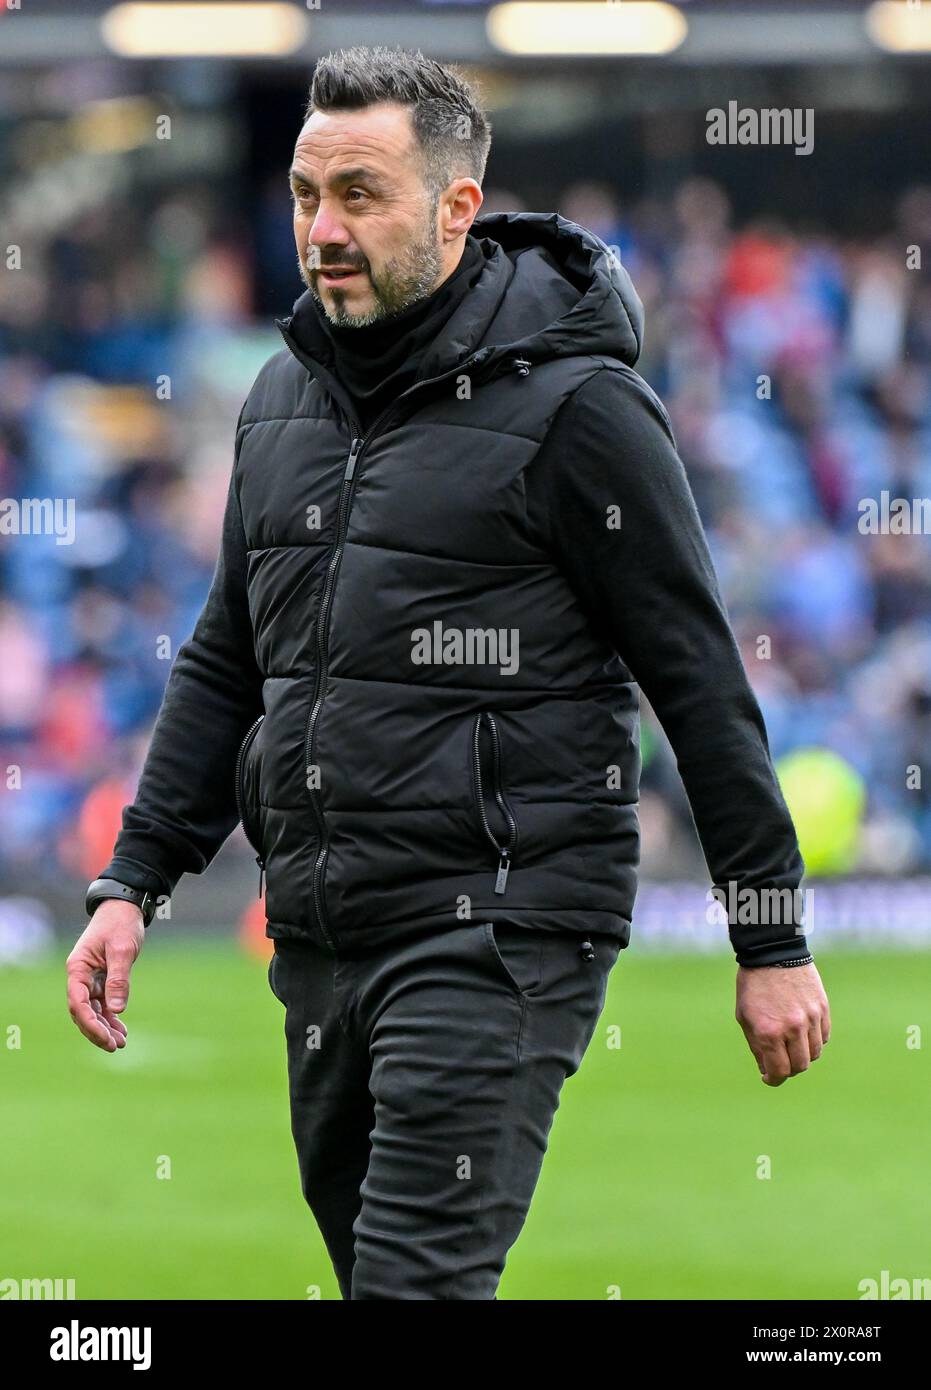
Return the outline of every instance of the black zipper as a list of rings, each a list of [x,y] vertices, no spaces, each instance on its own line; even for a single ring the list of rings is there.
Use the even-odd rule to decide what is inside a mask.
[[[501,767],[500,741],[493,713],[486,710],[476,715],[473,728],[473,765],[478,809],[483,829],[499,856],[499,861],[494,892],[502,896],[506,890],[508,874],[519,838],[519,832],[515,816],[504,795]],[[483,722],[488,726],[491,736],[493,759],[493,789],[495,800],[508,825],[509,837],[506,845],[501,845],[492,831],[485,811],[480,754],[480,733]]]
[[[326,671],[328,624],[334,586],[341,558],[355,484],[357,466],[364,450],[375,436],[382,423],[407,397],[463,372],[486,360],[494,350],[489,345],[434,378],[414,383],[385,408],[366,433],[358,420],[351,420],[358,433],[352,440],[344,474],[338,507],[336,536],[321,597],[316,629],[318,661],[312,704],[305,735],[305,763],[308,777],[313,766],[313,740],[323,698]],[[315,788],[311,787],[310,792],[319,832],[320,845],[312,876],[312,890],[317,919],[323,936],[332,951],[336,949],[328,930],[323,898],[322,883],[328,849],[326,825],[322,807]],[[524,376],[530,366],[523,358],[503,359],[501,366],[515,368]],[[309,359],[297,351],[295,355],[307,365]],[[497,374],[498,367],[491,374]]]
[[[262,898],[265,866],[261,845],[256,844],[251,834],[246,816],[245,795],[242,783],[242,771],[246,753],[265,715],[263,714],[256,719],[247,732],[240,746],[236,762],[234,783],[237,806],[244,832],[249,843],[256,852],[256,861],[260,867],[259,888],[258,897]]]

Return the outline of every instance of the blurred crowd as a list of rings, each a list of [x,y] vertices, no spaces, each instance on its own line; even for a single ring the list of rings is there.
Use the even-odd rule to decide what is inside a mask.
[[[622,257],[646,306],[646,342],[639,368],[669,409],[752,685],[763,709],[775,759],[799,749],[831,749],[865,787],[865,819],[852,869],[889,873],[931,869],[931,792],[920,771],[931,728],[931,536],[922,533],[870,534],[862,519],[865,499],[931,497],[931,292],[913,252],[931,247],[931,187],[904,189],[883,233],[868,242],[766,218],[738,227],[722,187],[692,178],[667,199],[631,199],[607,184],[579,183],[564,189],[556,210],[593,230]],[[0,498],[71,498],[79,521],[71,544],[54,535],[0,534],[0,871],[51,881],[64,871],[88,879],[108,860],[123,805],[131,798],[173,657],[195,622],[213,573],[238,411],[257,368],[281,344],[270,313],[285,314],[300,291],[286,193],[260,197],[251,211],[231,217],[220,192],[189,182],[141,208],[122,189],[31,235],[20,264],[0,279]],[[645,709],[643,798],[644,860],[691,873],[702,864],[671,752],[651,712]],[[488,188],[484,211],[525,208],[518,191]]]
[[[931,787],[922,772],[931,733],[931,289],[920,255],[931,243],[931,186],[911,186],[888,210],[888,229],[867,241],[784,224],[776,213],[736,229],[725,190],[704,178],[684,182],[669,203],[650,200],[626,208],[612,189],[583,183],[568,190],[559,210],[617,247],[645,303],[647,342],[638,368],[666,401],[751,682],[763,709],[773,754],[780,768],[796,750],[829,749],[862,787],[863,823],[845,869],[895,875],[931,868]],[[645,771],[644,819],[652,859],[659,864],[688,815],[668,746]],[[909,503],[911,524],[887,518],[894,498]],[[825,790],[822,813],[842,818],[845,809]],[[809,818],[817,818],[820,791],[815,788]]]

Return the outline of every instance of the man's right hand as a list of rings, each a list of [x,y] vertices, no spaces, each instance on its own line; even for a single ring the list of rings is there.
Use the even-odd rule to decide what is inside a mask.
[[[78,1028],[89,1040],[102,1049],[111,1052],[126,1045],[127,1028],[117,1015],[125,1008],[129,993],[129,972],[143,945],[145,929],[141,910],[134,904],[115,899],[104,899],[96,909],[86,929],[78,939],[66,962],[68,982],[67,995],[70,1014]]]

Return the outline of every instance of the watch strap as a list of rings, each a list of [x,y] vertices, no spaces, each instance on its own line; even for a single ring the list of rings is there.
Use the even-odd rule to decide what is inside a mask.
[[[152,890],[139,888],[108,878],[97,878],[89,885],[85,897],[85,909],[88,916],[92,916],[100,902],[109,899],[116,899],[133,903],[140,908],[143,916],[144,927],[148,927],[154,915],[157,903],[156,897]]]

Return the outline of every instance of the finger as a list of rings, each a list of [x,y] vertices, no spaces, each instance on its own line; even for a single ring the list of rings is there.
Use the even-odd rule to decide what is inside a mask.
[[[120,1020],[114,1018],[104,1013],[103,1020],[110,1031],[112,1036],[116,1042],[118,1048],[122,1048],[126,1046],[127,1038],[127,1030],[120,1026]]]
[[[96,1014],[91,1004],[87,984],[76,978],[70,978],[68,986],[68,1003],[71,1016],[77,1027],[91,1042],[105,1050],[111,1051],[116,1050],[117,1044],[106,1025]]]
[[[821,1020],[820,1015],[811,1021],[808,1032],[808,1044],[810,1056],[812,1061],[817,1060],[821,1055],[823,1048],[823,1042],[821,1028]]]
[[[91,1006],[99,1019],[106,1024],[111,1035],[116,1041],[118,1046],[125,1045],[125,1027],[119,1019],[121,1032],[113,1028],[115,1016],[106,1006],[104,999],[106,983],[106,971],[101,969],[94,972],[90,992],[90,998]]]
[[[128,1031],[125,1022],[110,1011],[102,1000],[95,998],[91,998],[91,1004],[97,1014],[104,1018],[124,1034]]]
[[[755,1034],[745,1030],[745,1035],[747,1043],[754,1057],[761,1076],[765,1074],[766,1070],[766,1053],[763,1044],[757,1038]]]
[[[829,1040],[831,1032],[831,1026],[830,1009],[826,998],[822,1008],[821,1025],[821,1031],[822,1041],[826,1044]]]
[[[807,1026],[803,1029],[791,1032],[786,1039],[786,1047],[791,1066],[791,1075],[795,1075],[808,1069],[811,1062]]]
[[[127,1035],[127,1027],[121,1019],[111,1013],[100,1000],[92,999],[91,1005],[95,1012],[108,1026],[121,1046]]]
[[[108,946],[106,952],[107,967],[105,992],[107,1008],[112,1012],[121,1012],[126,1006],[129,995],[129,972],[135,957],[130,949],[124,946]]]
[[[791,1075],[791,1063],[784,1039],[779,1038],[761,1040],[760,1044],[764,1065],[762,1079],[767,1085],[777,1086],[782,1084]]]

